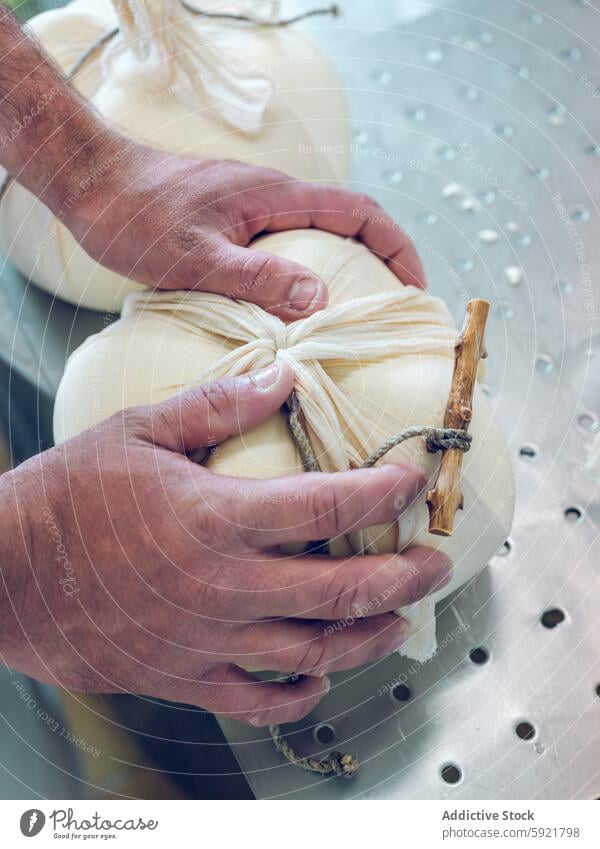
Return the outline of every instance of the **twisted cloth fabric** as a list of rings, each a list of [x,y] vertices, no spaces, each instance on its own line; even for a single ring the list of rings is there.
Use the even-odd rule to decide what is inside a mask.
[[[285,359],[294,371],[295,387],[307,434],[321,470],[330,472],[359,467],[382,442],[378,421],[381,411],[372,409],[357,415],[356,402],[325,370],[324,364],[351,369],[367,363],[408,355],[432,355],[452,357],[457,333],[442,302],[413,287],[403,287],[394,291],[357,298],[333,305],[307,318],[288,324],[250,303],[233,301],[217,295],[194,293],[192,298],[183,293],[133,294],[126,301],[122,317],[127,318],[141,312],[161,314],[190,333],[209,333],[221,339],[224,354],[214,364],[199,373],[197,383],[202,384],[269,365],[277,358]]]
[[[195,385],[285,359],[294,371],[299,421],[318,468],[327,472],[357,468],[370,459],[376,463],[411,461],[418,463],[432,481],[439,467],[439,456],[427,450],[428,436],[456,439],[462,434],[441,432],[451,383],[457,334],[447,309],[441,301],[415,288],[399,286],[391,271],[360,243],[315,230],[271,234],[256,241],[256,247],[304,264],[322,277],[330,292],[330,306],[313,316],[287,325],[252,304],[198,292],[153,292],[128,297],[122,317],[88,340],[70,356],[56,399],[54,433],[57,444],[125,407],[159,402]],[[455,565],[451,582],[431,596],[399,611],[410,623],[410,636],[400,652],[413,660],[423,663],[438,650],[434,604],[475,576],[508,536],[513,515],[514,483],[509,452],[485,395],[476,387],[469,431],[474,439],[460,478],[465,504],[450,538],[432,537],[427,531],[429,513],[422,497],[407,505],[399,498],[397,522],[347,533],[330,542],[334,556],[401,551],[410,544],[425,544],[442,550]],[[231,438],[202,460],[209,471],[219,474],[262,479],[298,473],[309,466],[297,447],[284,413],[274,415],[252,431]],[[396,439],[418,425],[420,435],[399,445]],[[302,547],[291,545],[289,555]]]
[[[249,133],[255,133],[260,130],[265,112],[273,91],[273,85],[266,76],[223,54],[218,38],[223,23],[218,22],[212,25],[209,19],[202,20],[202,49],[198,50],[199,37],[198,18],[192,10],[178,0],[146,0],[142,3],[125,0],[113,0],[119,19],[121,32],[111,43],[102,56],[104,72],[108,77],[117,72],[133,76],[150,91],[162,91],[171,86],[181,99],[194,109],[201,109],[205,104],[206,93],[213,98],[224,120],[231,126]],[[277,4],[270,3],[264,7],[265,21],[272,22],[278,13]],[[246,13],[248,4],[230,4],[243,7]]]

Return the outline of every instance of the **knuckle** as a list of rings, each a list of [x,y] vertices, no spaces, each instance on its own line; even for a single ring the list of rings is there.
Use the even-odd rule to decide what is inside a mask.
[[[425,595],[427,590],[424,579],[419,569],[414,564],[405,564],[407,570],[402,573],[401,580],[404,584],[406,588],[404,593],[405,597],[404,604],[411,604],[419,600]]]
[[[145,406],[137,406],[116,412],[110,416],[107,422],[110,426],[122,433],[124,432],[139,435],[147,435],[149,431],[150,411],[149,407]]]
[[[380,206],[369,194],[362,192],[358,192],[356,195],[356,201],[362,208],[371,210],[372,211],[383,211]]]
[[[192,507],[194,518],[194,527],[199,529],[202,542],[215,557],[232,553],[240,554],[241,545],[244,541],[243,536],[244,529],[234,520],[229,502],[219,497],[217,492],[212,490],[196,498]],[[237,560],[227,568],[224,564],[220,563],[218,578],[212,590],[221,594],[225,594],[223,587],[236,586],[232,581],[239,578],[236,569],[240,562]],[[235,594],[228,592],[230,597]],[[239,593],[237,596],[239,605]]]
[[[332,484],[328,483],[323,485],[315,491],[312,501],[312,514],[316,534],[319,538],[323,537],[339,535],[344,529],[343,512],[338,494],[335,488]]]
[[[292,176],[278,169],[270,167],[265,167],[262,172],[267,179],[278,182],[295,183],[299,181]]]
[[[226,415],[231,403],[231,388],[227,386],[221,381],[215,381],[201,388],[200,397],[203,403],[204,409],[203,414],[205,418],[205,423],[209,433],[211,432],[212,426],[221,424]]]
[[[259,287],[272,282],[272,271],[273,259],[269,255],[248,251],[248,255],[245,259],[240,270],[240,282],[246,289]]]
[[[369,591],[368,580],[357,581],[357,577],[353,570],[346,565],[337,570],[330,581],[328,589],[328,598],[333,616],[339,619],[345,619],[350,617],[361,616],[368,607]]]
[[[316,670],[321,671],[325,671],[328,653],[328,646],[327,641],[324,635],[316,636],[304,643],[294,648],[290,655],[290,661],[291,665],[288,668],[289,672],[300,675],[307,674]]]
[[[172,426],[172,419],[169,407],[162,405],[158,405],[152,412],[147,428],[150,432],[150,435],[154,438],[159,434],[165,434],[170,433]],[[176,417],[176,421],[179,421],[178,417]]]
[[[251,188],[277,189],[279,183],[295,183],[299,181],[295,178],[278,169],[267,166],[249,166],[244,163],[244,170],[245,176],[249,179]]]

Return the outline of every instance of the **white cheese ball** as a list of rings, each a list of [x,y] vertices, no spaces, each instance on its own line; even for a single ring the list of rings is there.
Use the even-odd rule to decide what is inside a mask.
[[[259,27],[193,16],[176,0],[114,0],[75,0],[66,7],[42,13],[28,21],[44,48],[66,74],[84,51],[118,23],[122,31],[101,48],[75,78],[74,85],[108,122],[130,137],[166,151],[214,159],[234,159],[279,170],[307,181],[343,182],[348,175],[349,127],[345,94],[332,63],[311,40],[292,27]],[[85,253],[59,219],[29,191],[13,181],[0,204],[0,248],[36,284],[70,303],[99,310],[119,311],[126,295],[139,285],[97,264]],[[120,165],[118,161],[97,164],[96,170],[82,176],[81,197]],[[244,11],[250,4],[229,4]],[[52,99],[44,108],[53,109]],[[0,168],[0,182],[6,173]]]
[[[303,263],[322,277],[330,289],[330,308],[356,298],[390,292],[406,302],[406,315],[399,331],[412,345],[411,352],[375,360],[320,361],[320,365],[352,405],[352,421],[339,421],[339,431],[350,447],[357,424],[367,428],[371,444],[362,451],[363,456],[391,435],[411,425],[442,426],[454,362],[452,340],[458,335],[441,300],[414,289],[404,289],[385,264],[353,240],[311,230],[280,233],[259,239],[260,250]],[[158,402],[196,383],[200,374],[239,346],[234,340],[195,326],[193,308],[201,309],[205,297],[218,297],[188,292],[133,296],[119,320],[88,340],[70,357],[56,398],[54,432],[58,443],[128,406]],[[451,558],[455,566],[452,581],[431,598],[414,606],[408,617],[418,632],[405,652],[417,659],[426,659],[436,649],[433,605],[481,571],[509,534],[513,514],[514,480],[508,450],[483,391],[476,385],[471,426],[472,448],[464,457],[461,487],[464,494],[464,510],[457,513],[453,535],[447,538],[428,534],[428,512],[423,495],[390,527],[371,528],[361,541],[355,534],[337,541],[332,554],[351,554],[370,542],[372,551],[395,551],[416,543],[439,548]],[[279,412],[251,432],[229,439],[205,464],[216,473],[252,478],[264,478],[303,473],[299,455],[283,415]],[[433,482],[439,466],[440,455],[427,452],[423,439],[416,437],[390,450],[383,462],[413,461],[422,465]],[[419,340],[434,332],[451,340],[436,353],[419,351]],[[356,338],[365,323],[357,318]],[[322,468],[332,468],[324,454]],[[228,301],[221,299],[227,317]]]

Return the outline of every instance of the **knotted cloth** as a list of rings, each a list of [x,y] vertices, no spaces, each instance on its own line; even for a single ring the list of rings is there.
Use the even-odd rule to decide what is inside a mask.
[[[470,436],[462,432],[438,431],[434,428],[413,427],[391,437],[372,452],[371,447],[378,422],[355,415],[355,405],[345,392],[326,372],[323,363],[345,363],[349,367],[394,356],[423,354],[446,355],[452,354],[456,333],[449,324],[447,312],[441,309],[436,323],[431,297],[412,287],[404,287],[391,292],[356,298],[327,308],[307,318],[288,324],[251,303],[239,302],[208,294],[194,294],[192,299],[184,293],[143,295],[132,295],[126,302],[123,315],[125,319],[139,312],[163,314],[168,321],[183,327],[188,332],[207,332],[221,338],[227,346],[236,346],[199,374],[197,382],[202,384],[267,366],[278,358],[285,360],[294,371],[295,385],[289,411],[291,429],[302,456],[305,469],[335,471],[375,464],[395,445],[414,436],[425,436],[430,452],[454,444],[468,451]],[[335,751],[323,758],[303,757],[291,746],[277,725],[269,729],[277,750],[290,762],[313,773],[353,778],[358,769],[358,763],[352,755]],[[364,550],[373,550],[374,546],[362,538]],[[426,617],[435,616],[427,604]]]
[[[395,291],[355,298],[326,308],[306,318],[287,324],[253,304],[206,293],[137,293],[129,295],[122,316],[127,318],[139,312],[159,314],[190,333],[209,333],[221,339],[226,353],[213,364],[199,373],[196,384],[202,384],[267,366],[279,358],[285,360],[294,372],[296,392],[304,418],[304,425],[321,470],[331,472],[357,468],[382,441],[379,420],[381,413],[375,406],[357,415],[356,402],[326,371],[324,364],[334,364],[338,367],[359,368],[362,364],[407,355],[434,355],[452,357],[457,333],[442,302],[413,287],[400,287]]]
[[[278,358],[285,360],[293,371],[303,426],[319,469],[326,472],[338,472],[360,467],[409,421],[400,418],[392,429],[381,432],[382,409],[376,404],[369,404],[339,378],[340,372],[358,370],[366,364],[397,360],[413,356],[419,369],[418,358],[440,357],[447,361],[450,375],[457,333],[444,302],[414,287],[400,286],[392,290],[331,304],[326,308],[306,318],[287,324],[254,304],[207,293],[170,292],[134,293],[126,299],[122,316],[126,324],[159,319],[159,323],[205,339],[208,334],[220,344],[223,354],[199,372],[195,380],[183,388],[201,385],[270,365]],[[435,650],[435,611],[431,599],[425,599],[400,612],[407,618],[415,635],[411,650],[418,660],[426,660]],[[355,553],[381,553],[381,536],[371,535],[368,530],[356,530],[350,538]],[[440,397],[438,421],[423,423],[434,427],[442,424],[446,398]],[[396,523],[398,543],[402,536],[400,516]],[[328,373],[327,366],[336,369],[336,380]],[[364,251],[360,245],[353,245],[352,251]],[[362,386],[363,392],[368,398],[369,386]],[[403,546],[411,541],[404,532]],[[389,538],[382,550],[389,550]]]
[[[58,444],[124,407],[158,402],[195,385],[267,365],[284,358],[294,372],[299,419],[319,468],[331,472],[356,468],[368,461],[381,462],[415,459],[433,478],[439,463],[426,448],[423,437],[435,448],[440,439],[466,438],[463,433],[440,432],[451,382],[457,333],[447,309],[441,301],[415,288],[401,286],[384,264],[355,241],[312,230],[271,234],[256,241],[255,247],[303,264],[321,276],[330,291],[330,306],[312,316],[287,324],[250,303],[199,292],[158,292],[129,295],[121,318],[88,340],[70,356],[56,399],[54,433]],[[410,636],[400,652],[419,664],[437,651],[435,603],[475,576],[508,536],[513,512],[514,483],[508,450],[484,394],[476,388],[470,429],[475,446],[463,468],[461,483],[466,505],[450,538],[432,537],[427,533],[427,509],[421,497],[408,506],[399,502],[396,525],[372,528],[335,539],[330,546],[336,557],[366,552],[392,552],[416,543],[436,546],[454,562],[453,579],[439,591],[398,612],[410,623]],[[219,474],[263,478],[300,472],[304,468],[282,415],[275,415],[251,432],[233,437],[204,459],[208,469]],[[400,432],[415,435],[415,425],[420,436],[382,456]],[[461,637],[462,626],[442,637],[440,646]],[[335,768],[338,762],[319,762],[318,769]]]

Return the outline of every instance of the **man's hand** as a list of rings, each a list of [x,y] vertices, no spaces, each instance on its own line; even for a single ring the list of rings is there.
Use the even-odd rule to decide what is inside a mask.
[[[385,262],[403,283],[424,287],[424,272],[414,246],[398,226],[371,198],[331,186],[301,182],[277,171],[230,161],[212,161],[171,154],[137,143],[108,127],[68,85],[38,45],[22,30],[13,16],[0,3],[0,163],[54,212],[94,259],[118,273],[149,286],[170,289],[200,289],[251,301],[289,321],[303,317],[326,305],[328,296],[325,285],[313,272],[295,263],[246,249],[253,238],[261,233],[313,227],[361,240]]]
[[[301,182],[278,171],[231,161],[206,161],[170,154],[108,134],[103,152],[97,155],[99,168],[103,160],[118,159],[118,164],[85,191],[64,220],[90,256],[114,271],[149,286],[167,289],[198,289],[254,302],[285,320],[295,320],[327,305],[328,289],[316,274],[298,263],[247,248],[256,235],[298,228],[316,228],[361,240],[386,263],[402,282],[425,288],[424,273],[413,244],[373,199],[337,187]]]
[[[418,494],[425,480],[417,466],[393,466],[335,474],[305,474],[268,480],[237,479],[214,475],[185,455],[257,426],[277,410],[292,390],[293,377],[283,363],[251,375],[196,389],[150,408],[136,408],[115,415],[96,428],[42,454],[0,478],[1,537],[0,648],[5,663],[36,678],[71,689],[95,692],[132,692],[193,704],[257,725],[298,720],[310,711],[328,689],[327,673],[380,659],[399,647],[406,638],[406,623],[389,611],[419,599],[448,581],[450,568],[446,556],[419,546],[397,555],[351,557],[347,560],[313,555],[285,557],[278,547],[284,543],[334,537],[354,529],[391,521]],[[302,674],[297,684],[259,683],[243,666]]]

